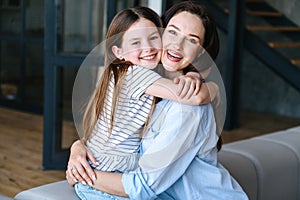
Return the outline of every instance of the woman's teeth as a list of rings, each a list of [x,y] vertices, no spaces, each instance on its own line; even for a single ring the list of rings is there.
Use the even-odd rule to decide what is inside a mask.
[[[181,59],[181,56],[177,55],[174,53],[170,51],[168,51],[168,55],[169,55],[174,58]]]

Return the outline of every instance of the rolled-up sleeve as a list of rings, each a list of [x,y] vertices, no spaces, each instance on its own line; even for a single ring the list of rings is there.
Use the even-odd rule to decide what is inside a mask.
[[[136,171],[123,174],[122,180],[125,191],[132,199],[155,199],[157,195],[165,191],[177,181],[185,172],[192,161],[198,153],[204,153],[214,148],[218,137],[210,137],[217,134],[211,106],[207,105],[203,106],[189,106],[171,102],[171,103],[161,105],[155,109],[162,109],[154,114],[147,134],[142,143],[149,143],[139,162],[139,167]]]

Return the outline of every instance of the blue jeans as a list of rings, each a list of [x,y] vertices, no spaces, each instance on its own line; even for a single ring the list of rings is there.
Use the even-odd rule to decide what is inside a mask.
[[[99,199],[100,200],[129,200],[129,198],[122,197],[118,196],[111,195],[107,193],[101,191],[87,185],[80,183],[76,183],[74,187],[77,195],[81,200],[95,200]]]

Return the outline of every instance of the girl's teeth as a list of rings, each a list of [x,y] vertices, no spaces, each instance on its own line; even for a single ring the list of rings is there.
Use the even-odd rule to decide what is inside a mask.
[[[142,58],[146,60],[150,60],[154,59],[155,56],[153,54],[152,56],[147,56]]]

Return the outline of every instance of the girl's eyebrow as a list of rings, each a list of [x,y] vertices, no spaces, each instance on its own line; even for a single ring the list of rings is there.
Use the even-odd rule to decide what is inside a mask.
[[[169,26],[174,28],[175,29],[179,31],[181,31],[180,28],[175,25],[171,25],[173,24],[169,25]],[[192,37],[196,37],[197,39],[201,40],[199,36],[195,34],[187,34]]]
[[[132,41],[141,39],[143,37],[137,37],[133,38],[130,38],[129,41]],[[151,35],[149,36],[160,33],[156,30],[157,31],[154,31],[148,35]]]

